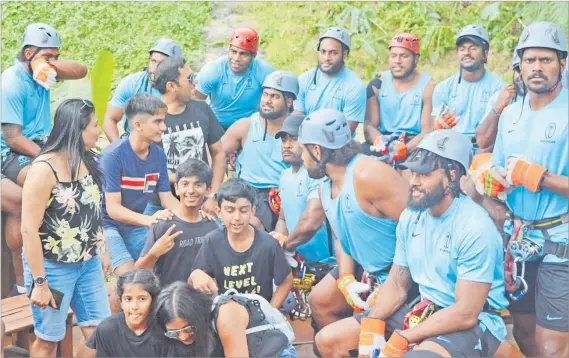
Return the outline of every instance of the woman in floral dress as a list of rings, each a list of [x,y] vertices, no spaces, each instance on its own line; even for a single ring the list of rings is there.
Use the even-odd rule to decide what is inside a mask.
[[[54,127],[48,140],[30,168],[23,188],[22,229],[24,248],[23,256],[25,285],[31,300],[35,334],[37,338],[30,350],[30,356],[55,357],[57,344],[65,336],[65,324],[68,308],[72,309],[87,341],[99,323],[110,314],[101,260],[105,245],[102,227],[102,175],[97,163],[97,155],[93,151],[101,131],[91,102],[80,99],[69,99],[60,104],[55,114]],[[85,356],[80,351],[77,356]]]

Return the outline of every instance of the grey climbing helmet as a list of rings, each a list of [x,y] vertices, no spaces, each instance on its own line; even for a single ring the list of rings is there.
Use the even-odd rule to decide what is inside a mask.
[[[328,28],[321,36],[320,35],[318,48],[319,50],[320,42],[325,38],[331,38],[336,40],[340,42],[345,45],[348,49],[348,51],[351,47],[351,41],[349,33],[345,30],[341,28],[337,27],[330,27],[332,28]]]
[[[182,50],[180,46],[176,41],[167,38],[163,38],[156,41],[148,53],[152,54],[152,52],[159,52],[169,57],[182,57]]]
[[[516,48],[518,55],[521,58],[523,50],[529,48],[546,48],[558,51],[562,53],[562,58],[566,58],[568,54],[566,41],[564,33],[558,25],[550,22],[536,22],[527,26],[523,31],[520,37],[520,39]]]
[[[458,35],[455,40],[455,45],[458,46],[465,39],[469,39],[480,45],[482,45],[485,49],[489,49],[489,38],[488,33],[484,27],[474,24],[465,26]]]
[[[352,140],[350,128],[343,113],[333,109],[320,109],[306,116],[299,128],[298,141],[302,144],[316,144],[329,149],[338,149],[343,147]]]
[[[59,35],[57,31],[51,26],[46,24],[40,23],[34,23],[27,26],[23,36],[23,42],[22,47],[29,46],[33,46],[39,48],[61,48],[61,40]]]
[[[299,89],[299,85],[297,77],[293,73],[286,71],[275,71],[268,75],[267,76],[264,81],[262,87],[267,88],[271,88],[283,92],[288,92],[294,95],[295,99],[297,97]]]

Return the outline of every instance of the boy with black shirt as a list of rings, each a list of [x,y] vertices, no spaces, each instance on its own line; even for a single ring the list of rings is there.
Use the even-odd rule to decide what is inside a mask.
[[[160,63],[156,70],[154,87],[160,92],[162,99],[167,106],[167,113],[165,118],[166,130],[162,137],[162,144],[167,157],[167,165],[171,184],[175,183],[174,178],[178,165],[189,159],[199,159],[211,165],[213,171],[211,187],[211,192],[215,194],[223,181],[226,169],[226,158],[220,140],[224,132],[213,111],[206,102],[193,99],[194,85],[194,73],[182,57],[169,57]],[[204,203],[202,209],[211,216],[215,216],[215,200],[212,193]],[[146,209],[146,215],[152,215],[154,211],[161,210],[159,198],[156,194]],[[208,162],[207,150],[211,155],[211,163]]]
[[[170,221],[162,221],[152,226],[148,233],[147,240],[140,257],[135,264],[136,268],[154,269],[162,287],[176,281],[186,282],[192,271],[192,266],[206,235],[210,232],[218,228],[216,223],[205,218],[200,213],[200,209],[204,196],[208,194],[211,188],[212,176],[212,170],[202,161],[198,159],[190,159],[177,166],[175,189],[182,205],[173,211],[174,215]]]
[[[261,295],[270,302],[273,307],[280,308],[292,287],[293,277],[283,251],[276,240],[264,231],[249,224],[250,220],[255,214],[255,191],[248,183],[240,179],[230,179],[223,184],[216,196],[218,203],[219,211],[224,227],[214,231],[207,235],[194,263],[194,269],[188,281],[193,287],[206,293],[215,294],[222,293],[232,288],[241,293],[255,293]],[[278,286],[273,292],[273,285]]]

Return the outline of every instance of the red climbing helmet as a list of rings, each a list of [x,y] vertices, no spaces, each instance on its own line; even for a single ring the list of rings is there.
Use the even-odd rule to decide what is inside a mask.
[[[420,54],[420,39],[414,35],[409,33],[401,33],[394,35],[389,44],[389,48],[394,47],[399,47],[407,49],[418,55]]]
[[[229,44],[244,50],[250,51],[257,54],[258,49],[259,37],[257,33],[254,29],[247,27],[240,27],[242,28],[235,29],[229,41]]]

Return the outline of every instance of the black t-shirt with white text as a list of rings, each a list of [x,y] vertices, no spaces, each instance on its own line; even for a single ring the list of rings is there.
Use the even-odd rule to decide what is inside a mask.
[[[218,225],[213,221],[205,219],[196,223],[190,223],[174,215],[172,219],[167,221],[160,221],[152,226],[148,232],[147,241],[141,253],[141,257],[146,255],[150,250],[156,241],[160,239],[172,225],[176,225],[172,233],[180,231],[184,233],[174,239],[175,245],[169,252],[159,258],[154,267],[155,273],[159,279],[162,288],[173,282],[178,281],[186,282],[192,271],[192,267],[196,257],[202,245],[205,236],[212,231],[218,229]]]
[[[193,269],[200,269],[216,279],[220,295],[232,287],[240,293],[256,293],[270,301],[273,294],[273,283],[278,286],[282,283],[291,272],[283,251],[276,240],[266,232],[254,227],[254,239],[250,248],[244,252],[236,252],[229,243],[226,228],[220,228],[208,234],[196,258]]]

